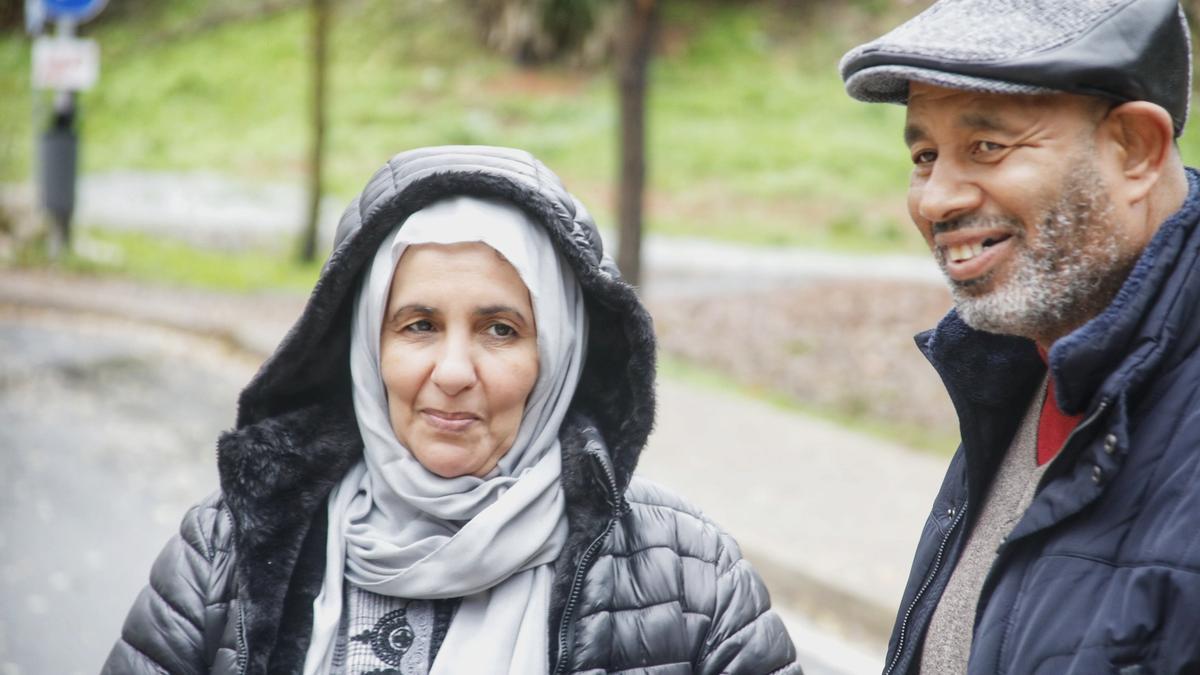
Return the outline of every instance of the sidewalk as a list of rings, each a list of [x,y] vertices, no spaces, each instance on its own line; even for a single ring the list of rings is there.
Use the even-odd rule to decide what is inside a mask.
[[[659,382],[658,423],[638,470],[699,504],[735,536],[769,586],[776,604],[856,643],[877,664],[882,662],[884,647],[901,594],[916,541],[944,469],[943,461],[737,395],[665,379]],[[200,290],[145,286],[126,280],[71,277],[48,272],[0,269],[0,305],[41,307],[71,313],[109,315],[214,337],[236,351],[260,359],[270,352],[301,310],[304,298],[286,294],[228,295]]]
[[[129,171],[112,171],[81,177],[79,191],[79,207],[75,219],[83,229],[91,227],[165,234],[210,246],[276,246],[292,240],[304,218],[305,197],[299,186],[244,183],[213,172],[172,173]],[[679,287],[689,292],[725,292],[763,284],[795,281],[811,278],[898,279],[942,284],[942,275],[925,255],[871,255],[866,266],[861,256],[787,248],[773,248],[649,234],[643,241],[643,268],[673,280],[663,292]],[[328,250],[345,202],[326,195],[321,204],[319,250]],[[603,231],[606,250],[616,252],[616,242],[611,232]]]

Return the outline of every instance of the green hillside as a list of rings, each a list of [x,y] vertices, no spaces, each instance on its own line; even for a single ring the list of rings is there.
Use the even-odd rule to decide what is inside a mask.
[[[845,97],[835,70],[838,57],[848,48],[925,4],[864,0],[860,2],[669,2],[652,81],[650,128],[651,189],[648,218],[652,231],[765,243],[787,243],[862,250],[921,249],[901,206],[909,163],[900,139],[901,108],[860,104]],[[616,138],[614,88],[607,69],[524,69],[482,49],[475,26],[456,0],[354,0],[337,3],[332,48],[329,191],[343,198],[351,197],[383,160],[403,148],[440,143],[484,143],[523,146],[548,161],[605,221],[610,213]],[[306,154],[308,21],[304,10],[295,8],[232,21],[216,20],[232,3],[174,0],[149,9],[130,9],[85,27],[102,45],[101,85],[85,96],[84,169],[219,170],[255,182],[301,181]],[[22,180],[28,169],[30,110],[27,36],[0,33],[0,180]],[[1184,140],[1190,157],[1200,157],[1195,132]]]

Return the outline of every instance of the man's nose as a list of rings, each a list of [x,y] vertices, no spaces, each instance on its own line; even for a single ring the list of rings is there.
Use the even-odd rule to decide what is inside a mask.
[[[469,339],[455,336],[445,339],[431,375],[432,382],[448,396],[453,396],[473,386],[478,380],[472,349]]]
[[[917,214],[924,220],[935,223],[952,220],[972,212],[978,208],[982,200],[982,190],[961,168],[952,163],[935,163],[931,173],[923,183],[917,187]]]

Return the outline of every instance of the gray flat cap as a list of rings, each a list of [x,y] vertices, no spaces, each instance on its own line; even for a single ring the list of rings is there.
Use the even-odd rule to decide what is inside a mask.
[[[1166,109],[1173,119],[1176,137],[1182,132],[1187,118],[1191,87],[1191,46],[1187,24],[1177,0],[942,0],[882,37],[847,52],[839,65],[848,94],[862,101],[906,104],[910,80],[951,88],[1007,94],[1036,94],[1063,92],[1099,96],[1121,102],[1137,100],[1149,101]]]

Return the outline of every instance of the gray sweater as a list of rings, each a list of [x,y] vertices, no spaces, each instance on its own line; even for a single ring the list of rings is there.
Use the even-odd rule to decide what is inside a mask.
[[[1046,383],[1034,396],[990,488],[981,513],[972,530],[959,562],[955,568],[934,612],[925,640],[921,660],[920,675],[959,675],[967,672],[977,605],[983,585],[996,557],[998,548],[1015,526],[1032,501],[1039,481],[1050,462],[1040,466],[1036,465],[1038,424],[1046,392]]]

